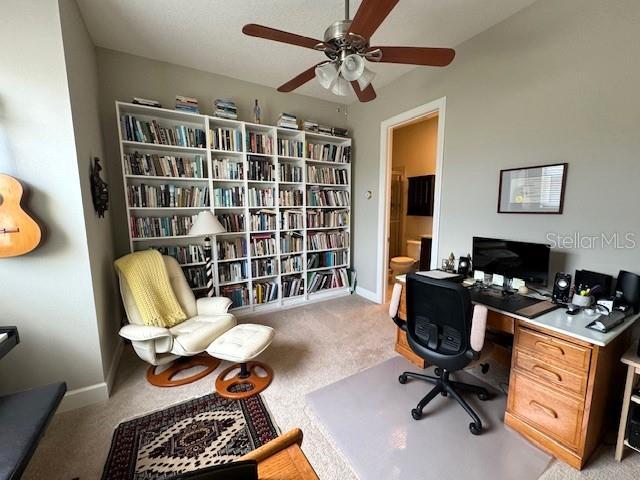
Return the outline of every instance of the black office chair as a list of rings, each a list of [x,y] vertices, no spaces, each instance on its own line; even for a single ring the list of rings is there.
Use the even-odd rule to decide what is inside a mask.
[[[407,321],[400,319],[397,314],[402,288],[400,284],[395,284],[389,312],[394,322],[403,330],[407,332],[407,339],[411,349],[428,363],[436,366],[435,377],[406,371],[399,376],[399,382],[404,385],[409,378],[426,381],[436,386],[425,396],[411,412],[413,418],[417,420],[421,418],[424,407],[439,394],[453,397],[474,420],[468,427],[473,435],[479,435],[482,431],[482,422],[476,413],[460,395],[458,391],[476,394],[483,401],[489,399],[489,393],[485,388],[451,380],[450,373],[464,368],[479,358],[484,342],[487,312],[486,307],[478,305],[472,306],[469,293],[462,285],[449,281],[437,280],[411,272],[406,278],[406,291]]]

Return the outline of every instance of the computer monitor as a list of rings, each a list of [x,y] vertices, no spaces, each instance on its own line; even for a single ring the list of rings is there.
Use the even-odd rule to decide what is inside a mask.
[[[491,274],[498,274],[510,278],[519,278],[531,285],[546,286],[548,281],[550,246],[543,244],[479,237],[473,237],[473,248],[472,263],[474,270],[479,270]]]

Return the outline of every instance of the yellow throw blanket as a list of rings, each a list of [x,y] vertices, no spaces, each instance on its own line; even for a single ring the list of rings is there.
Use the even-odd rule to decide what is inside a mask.
[[[122,257],[115,261],[115,265],[121,274],[122,280],[126,281],[145,326],[171,327],[185,320],[186,316],[179,303],[171,286],[168,274],[161,254],[156,250],[147,250],[132,253]]]

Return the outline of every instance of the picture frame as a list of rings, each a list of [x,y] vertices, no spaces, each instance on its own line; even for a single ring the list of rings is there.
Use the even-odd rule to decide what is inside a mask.
[[[498,197],[497,213],[514,214],[562,214],[563,212],[568,163],[549,164],[500,170],[500,177]]]

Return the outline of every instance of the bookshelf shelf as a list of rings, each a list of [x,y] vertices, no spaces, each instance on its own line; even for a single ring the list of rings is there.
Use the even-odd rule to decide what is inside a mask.
[[[352,259],[349,247],[312,250],[309,235],[343,231],[348,240],[349,224],[339,227],[330,227],[328,217],[346,218],[350,222],[350,206],[309,206],[311,192],[332,190],[350,192],[351,162],[326,161],[336,155],[350,155],[351,139],[205,115],[116,102],[116,110],[120,126],[118,130],[123,168],[125,201],[128,197],[128,187],[175,185],[179,187],[206,189],[209,207],[138,207],[126,205],[131,251],[158,247],[167,248],[172,252],[188,252],[203,247],[204,236],[179,235],[155,237],[133,237],[132,220],[145,217],[193,217],[200,211],[210,208],[232,230],[212,237],[215,294],[233,297],[234,305],[230,311],[242,316],[281,306],[288,307],[344,295],[349,292],[349,286],[326,288],[330,285],[343,284]],[[145,159],[157,155],[165,162],[185,160],[183,172],[182,163],[174,164],[180,174],[184,174],[188,165],[198,164],[197,177],[131,174],[133,165],[125,167],[125,155],[133,156],[135,151]],[[205,147],[189,147],[134,141],[130,138],[154,138],[154,134],[131,135],[132,129],[137,130],[136,122],[126,123],[122,115],[133,117],[140,123],[156,124],[167,132],[195,132],[196,143]],[[267,283],[277,288],[277,298],[260,303],[255,295],[256,285]],[[324,175],[313,180],[333,179],[334,173],[327,168],[346,170],[347,184],[311,182],[307,175]],[[320,264],[332,262],[341,263],[337,266],[307,268],[307,256],[320,253]],[[220,259],[219,249],[231,248],[222,242],[231,242],[242,257]],[[276,224],[256,218],[262,210],[274,213]],[[274,205],[249,205],[250,198],[256,198],[273,199]],[[310,279],[333,276],[332,280],[313,284],[318,290],[310,293]],[[207,262],[194,261],[180,265],[185,269],[206,267]],[[318,227],[307,227],[307,215],[312,215],[317,210],[314,222]],[[197,296],[206,295],[206,286],[192,289]],[[230,204],[231,198],[235,204],[240,199],[244,205],[216,206],[215,202]],[[251,255],[252,245],[260,252],[274,252],[267,255]],[[135,173],[146,173],[155,169],[138,169]],[[256,226],[264,226],[270,230],[251,230]],[[181,261],[203,258],[186,256]],[[233,146],[236,150],[213,147]],[[275,180],[251,180],[255,178],[271,178]],[[294,156],[298,152],[305,152],[306,156]],[[236,278],[232,281],[221,281],[222,278]],[[308,155],[326,159],[313,160]],[[300,228],[281,228],[294,225]],[[193,139],[184,143],[193,145]],[[338,215],[332,211],[347,212]],[[267,272],[280,272],[257,276]],[[259,164],[272,167],[255,167]],[[260,190],[272,190],[267,194]],[[301,205],[289,205],[293,201]],[[239,178],[216,178],[223,176]]]

